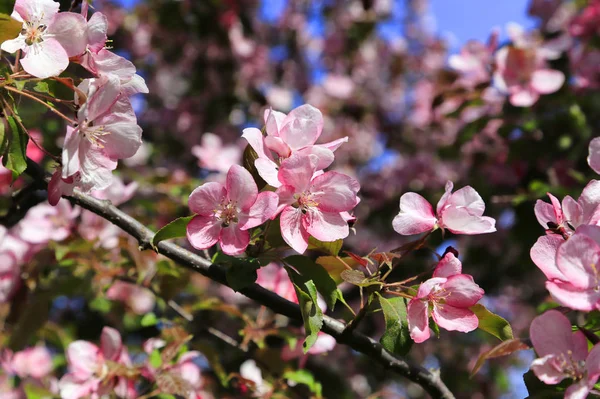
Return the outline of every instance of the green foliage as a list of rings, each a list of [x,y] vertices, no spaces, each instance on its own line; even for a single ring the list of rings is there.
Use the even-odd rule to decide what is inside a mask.
[[[513,339],[513,334],[512,329],[508,321],[501,317],[491,312],[481,304],[477,304],[469,308],[478,316],[479,324],[478,328],[494,336],[503,341]]]
[[[317,296],[317,290],[313,280],[308,280],[290,268],[286,266],[286,270],[294,286],[298,298],[301,311],[307,336],[303,344],[303,350],[306,354],[316,341],[323,324],[323,315],[322,311],[318,305]]]
[[[384,315],[386,326],[385,331],[380,340],[385,349],[395,354],[401,355],[405,355],[409,352],[413,342],[410,337],[407,319],[407,306],[406,299],[402,297],[385,298],[376,292]]]
[[[142,327],[148,327],[156,325],[158,321],[158,319],[154,313],[152,312],[151,312],[144,315],[141,320],[140,323]]]
[[[149,362],[152,367],[157,368],[161,367],[162,363],[162,358],[159,350],[155,348],[151,353],[149,357]]]
[[[318,398],[322,397],[322,387],[321,383],[316,380],[311,372],[305,369],[298,369],[300,370],[288,371],[284,373],[283,378],[289,380],[293,381],[297,383],[307,385],[311,392],[317,396]]]
[[[367,278],[364,273],[359,270],[345,270],[340,275],[343,280],[348,283],[361,287],[366,287],[376,285],[382,285],[381,282],[373,279]]]
[[[152,240],[152,244],[155,248],[160,241],[176,238],[185,237],[186,235],[186,230],[187,226],[194,216],[194,215],[191,216],[178,218],[166,225],[156,232]]]
[[[213,263],[225,265],[227,267],[226,274],[227,284],[235,291],[239,291],[252,284],[257,280],[257,270],[261,267],[257,258],[238,258],[224,254],[218,251],[212,259]]]
[[[12,6],[11,8],[5,7],[5,4],[0,4],[0,11],[3,11],[0,14],[0,43],[1,43],[7,40],[14,39],[18,36],[22,28],[22,24],[15,20],[11,18],[9,14],[12,10]]]
[[[308,245],[308,249],[317,250],[326,254],[330,255],[337,256],[343,245],[343,240],[339,239],[335,241],[329,242],[324,242],[317,239],[310,235]]]
[[[11,133],[6,146],[2,161],[3,165],[12,172],[13,181],[17,179],[27,168],[26,157],[26,151],[28,139],[27,133],[22,130],[16,120],[15,117],[6,115],[6,118],[10,128]]]
[[[312,280],[315,285],[318,292],[322,295],[326,302],[328,307],[333,310],[337,301],[339,300],[343,303],[345,303],[342,292],[337,286],[336,282],[332,279],[326,270],[320,265],[305,256],[298,255],[294,255],[284,259],[284,262],[294,267],[302,276],[308,280]]]

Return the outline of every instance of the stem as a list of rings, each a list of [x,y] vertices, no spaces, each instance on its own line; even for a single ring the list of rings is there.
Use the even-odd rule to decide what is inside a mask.
[[[440,378],[439,373],[430,371],[403,358],[392,354],[383,348],[381,344],[372,338],[356,331],[344,334],[345,324],[328,316],[323,316],[322,331],[334,337],[338,343],[346,345],[354,350],[362,353],[380,364],[386,369],[397,373],[422,386],[430,395],[434,399],[453,399],[456,398]],[[152,240],[155,233],[140,222],[112,205],[109,201],[99,200],[75,190],[72,195],[65,197],[75,204],[80,206],[113,223],[138,240],[140,248],[145,249],[153,248]],[[227,286],[226,269],[220,265],[213,264],[202,257],[169,241],[161,241],[156,246],[157,252],[171,259],[183,267],[201,274],[220,284]],[[298,321],[302,321],[302,316],[299,305],[291,302],[254,283],[239,291],[240,293],[277,313]],[[27,173],[45,186],[50,177],[33,161],[27,158]]]
[[[4,89],[14,92],[29,98],[43,105],[56,114],[68,122],[73,125],[77,125],[77,122],[66,116],[56,109],[35,96],[19,90],[10,86],[6,85],[8,86],[4,86]]]
[[[17,50],[15,60],[13,68],[13,73],[15,73],[19,72],[19,63],[21,52],[21,50]]]
[[[59,160],[59,158],[49,152],[44,148],[31,136],[26,128],[23,124],[19,116],[15,114],[14,110],[10,106],[6,100],[2,97],[5,113],[7,109],[24,132],[28,135],[29,138],[34,144],[39,149],[44,153],[55,160]]]

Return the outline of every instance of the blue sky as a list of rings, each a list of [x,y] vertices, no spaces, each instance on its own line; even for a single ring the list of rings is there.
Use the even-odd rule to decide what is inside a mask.
[[[436,32],[445,35],[450,32],[456,40],[458,46],[471,39],[486,40],[492,27],[499,27],[503,30],[508,22],[516,22],[528,28],[535,26],[535,21],[527,16],[527,8],[530,0],[511,0],[495,1],[473,0],[430,0],[431,9],[436,25]],[[502,39],[506,38],[505,32],[502,32]]]

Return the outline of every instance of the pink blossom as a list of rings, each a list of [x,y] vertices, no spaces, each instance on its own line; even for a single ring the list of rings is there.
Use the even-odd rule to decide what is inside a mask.
[[[31,251],[31,245],[14,236],[12,231],[8,231],[5,227],[0,226],[0,303],[8,302],[20,286],[21,276],[21,265],[27,260]]]
[[[468,88],[473,88],[477,85],[482,83],[489,82],[491,65],[493,58],[493,53],[497,46],[498,36],[498,32],[493,32],[487,45],[477,41],[468,41],[459,54],[451,55],[448,60],[449,65],[461,75],[457,82],[462,85]]]
[[[322,132],[324,122],[321,112],[316,108],[307,103],[293,110],[287,115],[278,111],[266,110],[264,115],[266,135],[265,137],[258,128],[245,128],[242,137],[246,139],[258,156],[255,165],[260,176],[270,185],[274,187],[280,187],[283,183],[278,180],[278,171],[280,163],[296,152],[305,155],[315,155],[317,160],[317,170],[321,170],[331,165],[334,159],[333,152],[342,144],[348,141],[347,137],[324,144],[315,145]]]
[[[155,302],[155,295],[148,289],[132,283],[129,283],[117,280],[111,286],[106,293],[106,298],[122,302],[134,313],[142,315],[149,312],[154,308]]]
[[[316,175],[319,160],[313,155],[308,156],[299,154],[294,154],[289,158],[283,161],[278,173],[278,179],[283,185],[276,190],[279,197],[280,224],[282,236],[288,245],[301,254],[307,249],[309,235],[321,241],[329,242],[347,237],[349,233],[348,222],[345,217],[347,212],[351,210],[358,204],[359,200],[357,196],[360,186],[356,180],[346,175],[336,172],[327,172]]]
[[[549,69],[546,64],[546,60],[541,52],[534,47],[527,47],[505,46],[496,52],[496,59],[497,69],[494,75],[495,84],[502,91],[510,95],[509,100],[512,105],[522,107],[527,107],[533,105],[538,99],[541,94],[548,94],[553,93],[560,89],[565,80],[565,76],[561,71]]]
[[[225,174],[230,168],[231,166],[240,163],[242,152],[238,145],[230,145],[224,146],[220,137],[212,133],[203,133],[200,145],[193,146],[191,150],[192,154],[198,158],[200,167],[213,171],[217,171]]]
[[[131,365],[126,349],[123,345],[119,332],[111,327],[103,327],[100,347],[86,341],[79,340],[71,343],[67,349],[67,361],[69,365],[69,372],[60,379],[59,386],[61,398],[66,399],[78,399],[90,395],[97,397],[114,391],[118,397],[129,397],[129,390],[122,387],[128,387],[127,380],[121,377],[117,378],[112,377],[110,362],[119,363],[127,366]]]
[[[495,220],[490,217],[482,216],[485,209],[485,204],[477,192],[470,186],[463,187],[452,194],[453,182],[447,181],[444,193],[437,205],[437,218],[430,203],[420,195],[412,192],[406,193],[400,198],[400,212],[394,219],[392,224],[395,231],[403,235],[411,235],[433,230],[437,228],[446,229],[456,234],[479,234],[495,232]]]
[[[474,281],[471,275],[462,274],[462,265],[452,252],[447,252],[437,265],[432,278],[421,284],[415,297],[408,303],[408,323],[411,338],[418,343],[424,342],[430,337],[429,320],[430,313],[439,326],[450,331],[470,332],[476,329],[479,323],[477,317],[469,308],[477,303],[483,297],[484,292]]]
[[[530,337],[536,352],[539,357],[532,362],[531,369],[542,382],[551,385],[555,385],[566,379],[573,379],[573,384],[566,389],[564,399],[582,399],[586,398],[600,376],[600,345],[596,345],[588,352],[588,344],[584,334],[580,331],[572,331],[571,323],[563,314],[556,310],[550,310],[535,318],[530,327]]]
[[[51,354],[45,346],[36,346],[17,352],[12,356],[11,365],[12,370],[21,378],[31,377],[36,379],[40,379],[48,375],[52,372],[53,366]]]
[[[549,192],[548,194],[552,204],[539,200],[536,203],[534,209],[535,215],[541,226],[549,230],[552,225],[552,231],[558,231],[565,235],[571,235],[580,225],[597,224],[600,220],[600,209],[597,208],[600,204],[600,181],[591,180],[583,190],[581,195],[576,202],[571,196],[565,196],[561,202]]]
[[[49,0],[17,0],[11,18],[23,23],[23,28],[17,38],[3,42],[1,46],[2,50],[13,53],[21,49],[25,55],[21,60],[21,64],[24,70],[34,76],[41,78],[57,76],[65,70],[69,63],[69,57],[76,56],[84,52],[86,43],[85,19],[79,14],[68,12],[58,13],[59,3]]]
[[[267,289],[288,300],[295,303],[298,303],[298,298],[292,283],[284,268],[273,261],[266,266],[259,268],[257,272],[257,278],[256,283]]]
[[[206,249],[219,242],[224,253],[231,255],[238,255],[244,252],[249,243],[250,237],[248,230],[263,223],[275,214],[277,206],[277,195],[272,192],[263,192],[259,193],[256,185],[250,173],[239,165],[233,165],[228,171],[225,185],[215,182],[206,183],[192,192],[189,198],[189,207],[196,215],[187,226],[187,237],[193,247],[199,249]]]
[[[590,142],[589,147],[589,154],[587,160],[589,165],[596,173],[600,174],[600,137],[596,137]]]
[[[566,241],[555,235],[540,238],[532,248],[531,253],[532,260],[544,273],[548,279],[546,287],[552,296],[559,304],[576,310],[589,311],[600,308],[600,292],[598,268],[596,266],[600,260],[600,226],[583,225]]]
[[[306,354],[303,352],[303,348],[300,340],[296,341],[293,347],[285,346],[282,351],[281,356],[282,360],[289,361],[296,358],[300,358],[299,367],[303,368],[308,359],[308,355],[317,355],[329,352],[329,351],[333,350],[337,343],[336,339],[329,335],[322,332],[319,332],[317,339],[313,345]]]
[[[116,169],[116,160],[134,156],[141,144],[141,129],[137,124],[136,118],[129,101],[125,98],[120,98],[121,92],[118,77],[110,76],[98,79],[85,79],[78,88],[86,94],[87,100],[79,109],[77,117],[78,125],[74,128],[68,128],[62,155],[63,161],[62,178],[66,179],[79,172],[81,183],[96,189],[106,188],[110,183],[107,172]]]
[[[0,397],[3,399],[26,399],[27,397],[22,387],[13,387],[11,380],[7,375],[0,374]]]
[[[50,241],[54,241],[59,242],[64,240],[70,235],[74,225],[74,221],[80,212],[80,208],[73,208],[67,200],[62,200],[55,207],[44,203],[31,208],[27,213],[25,217],[18,225],[18,234],[23,240],[33,244],[44,244]]]

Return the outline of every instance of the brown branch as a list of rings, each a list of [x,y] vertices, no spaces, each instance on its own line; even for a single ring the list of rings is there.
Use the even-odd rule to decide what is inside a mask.
[[[322,330],[336,339],[338,343],[346,345],[378,362],[388,370],[393,371],[422,386],[433,398],[454,399],[453,395],[440,378],[437,371],[432,372],[418,365],[413,364],[402,358],[395,356],[383,348],[380,343],[369,337],[356,331],[348,331],[345,324],[328,316],[324,316]],[[99,200],[75,190],[72,196],[66,197],[74,203],[111,222],[138,240],[140,250],[150,249],[154,232],[149,229],[138,221],[112,205],[109,201]],[[213,264],[208,260],[171,242],[162,241],[157,244],[157,251],[182,266],[205,276],[223,285],[228,286],[223,267]],[[277,313],[299,321],[303,321],[299,306],[256,284],[252,284],[240,291],[240,293]],[[26,173],[39,181],[47,182],[49,178],[36,162],[28,159]]]

